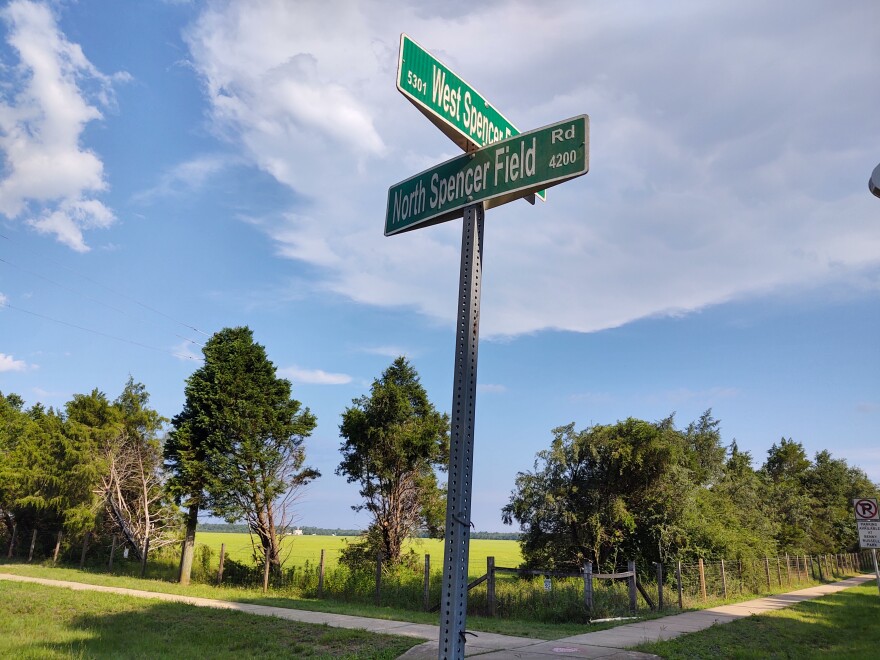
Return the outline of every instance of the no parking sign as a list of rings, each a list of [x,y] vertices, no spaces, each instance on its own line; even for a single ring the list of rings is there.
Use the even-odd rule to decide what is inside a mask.
[[[880,509],[876,498],[856,498],[853,501],[855,515],[859,532],[859,541],[861,549],[873,549],[880,548]]]

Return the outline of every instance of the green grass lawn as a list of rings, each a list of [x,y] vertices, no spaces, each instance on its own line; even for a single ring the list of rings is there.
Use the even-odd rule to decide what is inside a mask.
[[[319,564],[321,550],[325,550],[325,567],[329,570],[336,566],[341,551],[347,542],[355,541],[357,537],[319,536],[287,536],[282,547],[286,558],[285,567],[302,566],[307,562],[313,567]],[[513,540],[471,539],[469,553],[469,572],[472,577],[478,577],[486,572],[486,557],[491,556],[495,557],[496,566],[517,567],[523,562],[519,543]],[[221,544],[225,544],[226,558],[248,564],[253,564],[253,553],[249,535],[245,533],[200,532],[196,533],[196,546],[205,545],[211,549],[211,568],[217,570]],[[411,539],[407,546],[421,556],[430,554],[432,569],[441,569],[444,552],[443,541],[438,539]]]
[[[438,614],[399,608],[392,605],[377,606],[363,603],[341,602],[327,599],[295,598],[280,595],[264,594],[259,589],[209,585],[193,583],[187,586],[164,580],[148,579],[75,569],[28,564],[10,563],[0,559],[0,572],[34,577],[182,595],[288,608],[438,625]],[[549,623],[511,619],[468,616],[468,626],[470,630],[541,639],[555,639],[607,628],[615,624]],[[0,653],[0,658],[7,657]]]
[[[9,658],[227,658],[260,657],[361,658],[392,659],[417,644],[420,640],[295,622],[273,618],[95,592],[76,592],[62,588],[0,581],[0,657]]]
[[[692,660],[726,658],[741,660],[772,658],[795,658],[799,660],[825,658],[861,660],[880,657],[880,598],[876,582],[871,582],[825,597],[800,603],[784,610],[739,620],[728,624],[714,626],[704,631],[690,634],[668,641],[640,645],[635,650],[653,653],[672,660]]]

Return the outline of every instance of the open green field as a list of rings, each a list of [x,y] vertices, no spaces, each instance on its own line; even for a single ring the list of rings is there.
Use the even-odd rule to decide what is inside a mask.
[[[321,551],[325,550],[325,566],[330,570],[338,563],[339,555],[346,543],[357,539],[335,536],[290,536],[285,539],[283,546],[286,558],[285,567],[304,566],[307,562],[312,566],[319,564]],[[496,566],[517,567],[522,561],[519,542],[512,540],[471,539],[470,543],[469,560],[469,574],[473,577],[478,577],[486,572],[486,557],[494,556]],[[218,567],[221,544],[225,544],[226,558],[248,564],[253,564],[253,553],[249,534],[243,533],[208,532],[199,531],[196,535],[196,546],[204,545],[211,549],[211,566],[214,571]],[[430,555],[432,571],[442,568],[444,550],[442,539],[411,539],[409,545],[419,556]]]
[[[667,641],[640,645],[636,650],[657,654],[670,660],[693,660],[727,658],[740,660],[774,658],[795,658],[802,660],[825,658],[860,660],[880,657],[880,599],[876,582],[870,582],[832,595],[800,603],[786,609],[762,615],[753,616]]]
[[[302,623],[247,614],[96,592],[77,592],[62,588],[0,581],[0,657],[21,659],[118,657],[135,658],[204,658],[283,657],[392,659],[397,657],[421,640]]]

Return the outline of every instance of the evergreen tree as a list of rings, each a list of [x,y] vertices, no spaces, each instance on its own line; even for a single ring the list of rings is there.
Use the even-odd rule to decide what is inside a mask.
[[[188,583],[192,561],[192,551],[199,511],[204,508],[232,522],[244,519],[258,540],[259,552],[276,570],[280,565],[280,541],[290,520],[291,506],[299,489],[320,474],[303,465],[305,458],[304,441],[316,425],[315,417],[291,396],[291,382],[277,377],[274,364],[268,359],[264,347],[254,342],[251,330],[246,327],[224,329],[212,336],[203,349],[205,363],[187,379],[185,407],[172,421],[173,429],[165,446],[164,456],[169,475],[168,486],[177,501],[188,507],[186,539],[180,574],[181,582]]]
[[[437,536],[441,533],[445,504],[445,493],[438,485],[435,469],[444,470],[448,457],[448,416],[437,412],[420,383],[417,372],[404,357],[399,357],[373,382],[370,395],[353,400],[353,406],[344,411],[340,428],[342,460],[335,473],[359,485],[363,503],[352,507],[356,511],[367,510],[373,519],[360,543],[350,547],[345,559],[356,564],[366,556],[372,558],[378,550],[392,563],[401,561],[404,540],[420,529],[426,529],[430,535]]]

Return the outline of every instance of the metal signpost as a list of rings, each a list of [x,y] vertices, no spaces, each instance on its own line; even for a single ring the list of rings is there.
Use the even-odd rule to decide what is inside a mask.
[[[859,533],[859,543],[861,549],[871,549],[875,573],[877,580],[878,590],[880,590],[880,567],[878,567],[877,550],[880,546],[880,508],[878,508],[878,500],[874,498],[857,498],[853,500],[854,511]]]
[[[471,152],[479,148],[519,134],[519,130],[471,86],[407,35],[401,33],[397,80],[397,89],[448,137],[466,152]],[[545,191],[536,191],[537,196],[546,201]]]
[[[447,494],[447,506],[443,584],[441,595],[439,653],[440,660],[465,658],[468,570],[481,286],[485,210],[530,195],[587,173],[589,166],[589,117],[582,115],[522,134],[461,79],[406,36],[402,34],[397,87],[437,126],[468,153],[440,164],[389,188],[385,222],[386,237],[463,216],[461,259]]]

